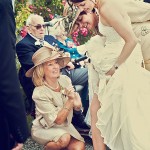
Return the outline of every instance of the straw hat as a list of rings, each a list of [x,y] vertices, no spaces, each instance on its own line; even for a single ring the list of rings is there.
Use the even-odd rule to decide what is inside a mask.
[[[54,50],[54,47],[53,49],[49,47],[43,47],[41,48],[35,52],[33,56],[32,55],[32,60],[34,64],[34,66],[26,72],[26,77],[32,77],[33,73],[33,72],[36,67],[37,66],[44,63],[48,61],[57,59],[58,63],[62,69],[64,67],[69,63],[70,59],[71,58],[65,55],[65,54]]]
[[[64,8],[63,17],[57,18],[58,17],[54,18],[51,22],[50,20],[50,24],[53,24],[52,27],[49,27],[50,32],[55,32],[55,33],[58,31],[55,31],[58,26],[63,26],[65,31],[68,33],[68,37],[71,33],[76,20],[78,17],[81,11],[76,7],[74,6],[71,8],[66,2],[66,6]]]
[[[68,29],[66,30],[68,33],[69,36],[72,32],[75,24],[75,23],[81,12],[82,11],[73,5],[72,8],[66,3],[66,6],[64,8],[63,15],[67,17],[66,21],[67,19],[66,23],[67,22],[66,24],[68,24]]]

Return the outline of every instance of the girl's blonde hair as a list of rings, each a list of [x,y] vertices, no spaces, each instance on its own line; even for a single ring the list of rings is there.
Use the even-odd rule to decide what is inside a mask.
[[[41,65],[36,66],[33,73],[32,80],[34,84],[36,87],[44,85],[44,73],[43,64],[39,64]]]

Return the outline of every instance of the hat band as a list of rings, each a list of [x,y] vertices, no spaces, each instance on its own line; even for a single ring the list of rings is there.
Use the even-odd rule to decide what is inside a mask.
[[[36,65],[46,60],[47,59],[52,58],[52,60],[55,55],[59,57],[59,54],[53,51],[54,52],[50,51],[44,51],[40,53],[39,53],[33,57],[32,62],[33,60],[34,65]]]

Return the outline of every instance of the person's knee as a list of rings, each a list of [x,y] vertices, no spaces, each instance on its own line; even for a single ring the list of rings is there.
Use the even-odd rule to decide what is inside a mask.
[[[85,150],[85,143],[80,141],[73,143],[68,147],[68,150]]]
[[[84,142],[80,142],[77,144],[76,145],[73,150],[85,150],[85,146]]]
[[[62,149],[63,148],[67,147],[68,143],[69,144],[71,137],[69,134],[65,134],[62,136],[61,137],[58,142],[59,142],[59,143]]]

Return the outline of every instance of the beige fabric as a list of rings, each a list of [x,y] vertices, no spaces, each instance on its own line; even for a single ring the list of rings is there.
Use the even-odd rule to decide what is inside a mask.
[[[129,16],[130,16],[131,20],[131,22],[142,22],[150,20],[150,4],[140,1],[128,0],[122,0],[121,2],[125,1],[125,3],[123,7],[125,6],[126,10],[127,11]]]
[[[136,35],[140,40],[141,42],[140,41],[142,53],[144,60],[145,64],[145,68],[150,71],[150,66],[148,62],[150,62],[147,60],[150,60],[150,21],[146,21],[148,22],[138,23],[136,23],[132,25],[133,29],[133,30]]]
[[[142,22],[150,20],[150,5],[149,3],[141,2],[143,1],[127,0],[112,0],[113,3],[116,2],[116,4],[120,4],[120,7],[124,7],[122,8],[125,9],[130,17],[131,18],[131,22]],[[96,6],[100,11],[99,5],[100,7],[100,0],[96,0]]]
[[[58,125],[55,123],[54,122],[57,116],[57,113],[64,107],[64,103],[65,103],[67,99],[63,94],[62,92],[55,92],[46,86],[44,85],[45,86],[36,87],[33,93],[33,100],[35,101],[36,111],[36,118],[33,122],[32,131],[32,138],[36,141],[41,144],[45,144],[50,141],[58,141],[58,140],[63,134],[68,133],[75,138],[79,140],[84,141],[84,140],[80,135],[76,129],[74,127],[71,122],[73,113],[73,110],[71,110],[69,115],[68,115],[67,119],[62,125]],[[63,89],[67,87],[71,84],[71,81],[67,76],[61,75],[59,79],[59,83]]]
[[[51,60],[57,59],[58,63],[59,64],[61,68],[63,68],[69,63],[70,59],[70,57],[61,52],[55,50],[55,47],[54,47],[49,44],[49,45],[44,46],[39,49],[34,53],[32,57],[32,61],[34,64],[34,66],[27,71],[25,75],[28,77],[32,77],[34,70],[36,67],[37,66]]]
[[[135,48],[132,53],[126,61],[126,62],[122,64],[108,82],[105,74],[113,65],[121,51],[124,44],[121,38],[120,41],[118,35],[111,27],[106,27],[101,25],[100,29],[103,34],[108,37],[103,48],[97,41],[101,37],[96,36],[91,39],[87,46],[91,51],[91,47],[94,46],[93,55],[91,52],[91,57],[94,68],[97,72],[97,75],[95,73],[95,77],[97,80],[97,76],[100,79],[99,86],[97,94],[99,99],[101,103],[101,107],[97,114],[98,118],[97,127],[101,132],[101,134],[104,138],[104,143],[106,143],[111,150],[150,150],[150,144],[149,142],[150,138],[150,120],[149,116],[150,112],[149,108],[150,104],[149,98],[150,96],[149,89],[150,91],[150,73],[144,69],[139,66],[143,58],[140,55],[140,44]],[[91,74],[94,72],[92,70]]]

